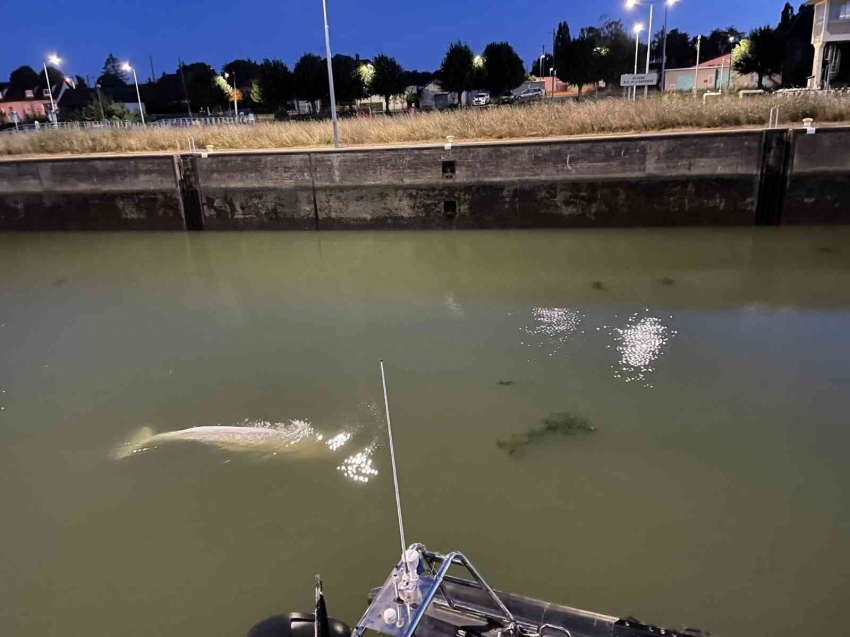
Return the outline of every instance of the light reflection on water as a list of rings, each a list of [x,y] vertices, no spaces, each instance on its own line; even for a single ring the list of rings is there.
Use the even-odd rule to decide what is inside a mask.
[[[559,352],[568,339],[578,328],[581,324],[584,316],[580,311],[568,308],[547,307],[534,307],[532,311],[533,322],[523,327],[522,331],[533,337],[533,343],[522,341],[521,344],[530,347],[534,346],[546,349],[548,355],[552,356]]]
[[[345,477],[356,482],[368,483],[373,478],[378,475],[378,471],[374,468],[372,457],[378,445],[374,442],[361,451],[346,458],[341,465],[337,467],[337,470],[342,472]]]
[[[634,313],[628,318],[626,327],[620,328],[614,327],[610,333],[617,345],[617,350],[620,355],[619,367],[613,366],[615,378],[621,378],[628,382],[638,381],[643,382],[645,387],[649,388],[653,387],[647,380],[649,375],[655,371],[654,364],[663,353],[670,340],[678,334],[677,330],[672,330],[664,324],[660,318],[653,316],[639,317],[639,313]],[[643,311],[648,312],[649,307]]]

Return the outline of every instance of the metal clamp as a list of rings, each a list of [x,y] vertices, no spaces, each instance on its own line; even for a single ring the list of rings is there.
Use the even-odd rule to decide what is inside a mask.
[[[448,606],[453,609],[457,607],[441,583],[447,578],[449,569],[453,564],[464,567],[476,582],[470,584],[484,590],[499,610],[493,618],[501,623],[504,631],[514,637],[519,637],[517,629],[517,621],[495,592],[481,576],[469,560],[461,552],[453,552],[446,555],[430,552],[421,544],[412,544],[408,550],[418,552],[430,571],[432,575],[421,574],[416,581],[416,593],[410,596],[411,601],[404,602],[399,599],[397,584],[398,577],[406,567],[404,559],[399,562],[384,584],[372,603],[356,626],[354,634],[360,636],[368,628],[392,637],[411,637],[420,623],[439,590]],[[387,608],[397,609],[395,613],[384,614]],[[434,570],[439,562],[439,568]]]

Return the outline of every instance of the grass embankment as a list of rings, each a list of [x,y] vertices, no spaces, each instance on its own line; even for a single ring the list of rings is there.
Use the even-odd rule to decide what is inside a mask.
[[[780,123],[799,125],[803,118],[811,117],[818,123],[850,122],[850,96],[801,95],[748,98],[727,97],[704,102],[684,97],[655,98],[633,102],[620,99],[587,100],[580,102],[544,102],[537,105],[427,113],[368,119],[345,119],[340,121],[340,140],[344,146],[442,142],[451,134],[457,140],[494,140],[692,129],[726,128],[767,125],[772,107],[780,107]],[[187,135],[193,135],[198,149],[211,144],[218,150],[323,147],[332,145],[331,122],[307,122],[259,123],[249,126],[88,130],[62,130],[23,134],[0,134],[0,156],[52,154],[112,153],[187,150]]]

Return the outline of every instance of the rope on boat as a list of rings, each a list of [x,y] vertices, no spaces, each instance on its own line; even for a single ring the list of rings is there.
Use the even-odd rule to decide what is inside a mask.
[[[402,513],[395,456],[391,423],[387,389],[383,360],[381,360],[380,365],[385,405],[385,409],[387,424],[393,476],[398,521],[403,559],[407,548],[404,531]]]

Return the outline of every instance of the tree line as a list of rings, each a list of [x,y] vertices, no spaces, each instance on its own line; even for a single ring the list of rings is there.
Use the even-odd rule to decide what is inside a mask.
[[[580,97],[585,86],[619,86],[620,75],[634,71],[635,36],[626,30],[622,20],[604,20],[600,25],[584,27],[574,36],[567,22],[560,22],[554,32],[553,51],[531,61],[527,68],[509,42],[491,42],[477,55],[464,41],[450,43],[436,73],[405,70],[396,59],[382,53],[369,60],[342,54],[332,56],[336,101],[344,106],[373,95],[381,95],[388,111],[391,98],[403,95],[409,86],[423,86],[436,76],[446,91],[460,94],[468,90],[487,89],[493,94],[519,87],[528,77],[555,74],[560,81],[577,88]],[[225,63],[218,72],[206,62],[179,63],[175,71],[147,81],[140,89],[148,112],[173,113],[224,108],[235,97],[251,108],[268,112],[283,110],[294,100],[328,103],[327,59],[305,52],[290,69],[281,59],[238,59]],[[791,27],[796,17],[808,17],[810,22],[798,31],[798,37],[810,37],[812,7],[801,7],[799,16],[786,3],[778,27],[759,27],[746,34],[734,27],[713,29],[707,36],[699,36],[701,60],[713,59],[732,52],[733,69],[742,74],[756,74],[760,87],[764,79],[782,70],[786,85],[803,84],[811,69],[810,56],[798,61],[795,69],[786,64]],[[682,68],[696,64],[698,37],[675,28],[667,32],[667,68]],[[110,52],[94,85],[108,90],[129,86],[131,80],[120,61]],[[44,77],[30,66],[21,66],[10,73],[10,87],[21,91],[39,86]],[[650,51],[653,68],[660,68],[665,36],[661,30],[653,35]],[[58,68],[46,67],[53,86],[66,80]],[[646,44],[639,44],[640,60],[645,60]],[[86,87],[86,80],[77,74],[75,85]],[[108,110],[117,112],[119,105],[107,103]],[[89,107],[107,110],[101,103]]]

